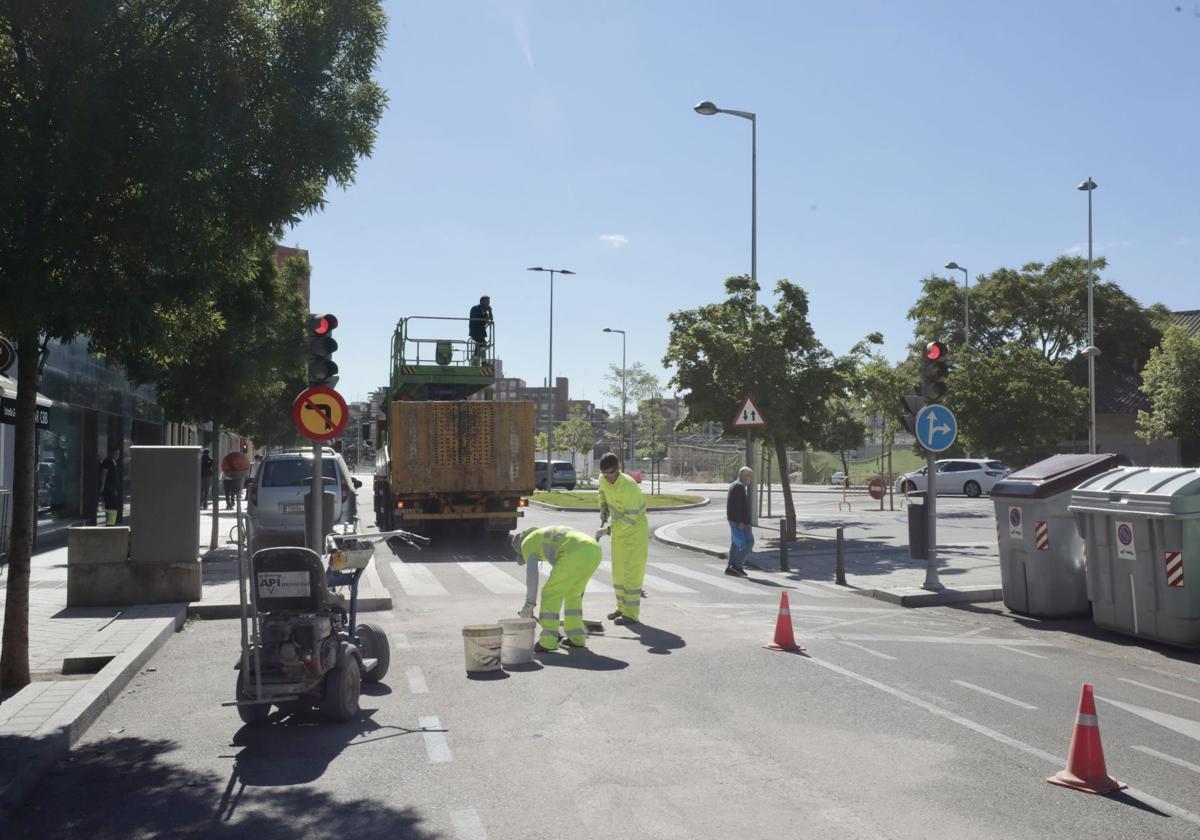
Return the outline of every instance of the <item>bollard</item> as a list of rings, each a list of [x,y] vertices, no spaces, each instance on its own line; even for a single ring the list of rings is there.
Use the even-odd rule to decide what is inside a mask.
[[[787,536],[787,519],[779,519],[779,565],[780,571],[786,572],[790,571],[788,561]]]
[[[835,582],[837,585],[846,586],[845,567],[844,528],[838,527],[836,531],[836,549]]]

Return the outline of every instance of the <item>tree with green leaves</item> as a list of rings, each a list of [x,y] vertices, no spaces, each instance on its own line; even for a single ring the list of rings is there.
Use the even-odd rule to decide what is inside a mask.
[[[725,280],[726,300],[669,314],[671,331],[663,365],[675,369],[670,384],[683,393],[690,423],[712,421],[728,428],[744,397],[750,394],[770,424],[762,435],[774,446],[783,485],[788,534],[795,537],[796,515],[788,473],[787,446],[806,447],[819,439],[825,424],[827,401],[845,393],[847,375],[853,368],[853,359],[835,358],[817,339],[808,319],[808,297],[802,288],[783,279],[774,287],[777,298],[772,306],[756,305],[757,284],[745,275]]]
[[[308,278],[310,270],[306,259],[299,255],[289,258],[287,272],[277,271],[274,242],[264,237],[240,259],[231,262],[213,281],[204,307],[188,306],[177,312],[162,312],[162,328],[153,345],[120,348],[119,360],[133,380],[155,384],[158,403],[174,421],[197,424],[212,421],[214,441],[219,441],[222,429],[248,435],[267,410],[291,426],[292,402],[305,386],[305,305],[298,283]],[[219,520],[213,516],[210,549],[216,549],[219,539]],[[215,470],[209,491],[217,511],[218,477]],[[223,453],[213,452],[218,464]]]
[[[534,438],[534,452],[546,452],[548,444],[547,434],[544,431],[535,433]],[[547,454],[547,461],[551,460],[549,454]]]
[[[555,440],[558,445],[570,452],[573,464],[577,453],[581,453],[587,456],[592,450],[594,443],[594,433],[592,425],[582,414],[579,410],[575,409],[570,414],[567,420],[560,422],[555,428]]]
[[[1149,443],[1166,438],[1176,437],[1186,442],[1195,442],[1200,436],[1200,390],[1196,387],[1200,379],[1200,335],[1193,336],[1180,326],[1171,326],[1166,331],[1159,347],[1153,349],[1142,373],[1141,390],[1151,401],[1151,411],[1138,411],[1138,436]]]
[[[0,331],[14,340],[19,352],[13,487],[13,518],[0,672],[0,688],[28,683],[28,590],[34,519],[35,397],[48,341],[86,335],[100,354],[119,354],[119,348],[152,344],[163,312],[204,311],[217,272],[263,236],[279,236],[286,225],[321,207],[327,183],[349,184],[360,156],[369,154],[386,97],[371,77],[383,41],[385,21],[380,0],[148,0],[135,3],[79,3],[68,0],[45,0],[5,5],[0,12],[0,146],[6,151],[0,186]]]
[[[849,399],[839,398],[829,401],[824,427],[816,444],[820,449],[838,453],[848,483],[850,473],[848,453],[861,447],[866,440],[866,426],[861,416]]]
[[[918,377],[914,360],[893,364],[877,353],[864,354],[861,363],[855,371],[850,391],[857,397],[861,409],[866,416],[880,418],[880,429],[881,459],[884,452],[890,453],[894,445],[896,432],[900,425],[901,411],[900,401],[903,394],[911,390]],[[880,472],[886,468],[881,464]]]
[[[635,456],[636,445],[634,441],[637,429],[637,420],[630,421],[628,415],[629,407],[634,407],[635,414],[640,403],[660,395],[661,387],[657,377],[646,369],[642,363],[635,362],[625,369],[613,364],[605,378],[606,384],[603,394],[612,401],[610,404],[611,414],[618,415],[622,441],[621,452],[627,452],[628,456]]]

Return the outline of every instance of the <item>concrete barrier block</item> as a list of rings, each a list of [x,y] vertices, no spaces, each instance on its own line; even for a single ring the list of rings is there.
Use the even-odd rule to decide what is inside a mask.
[[[104,527],[90,526],[69,528],[68,545],[68,576],[70,572],[70,567],[91,564],[104,564],[124,562],[129,558],[130,528],[125,526]]]
[[[67,607],[102,606],[118,606],[199,601],[202,596],[202,564],[198,561],[175,563],[142,563],[126,561],[118,563],[90,564],[68,567]]]

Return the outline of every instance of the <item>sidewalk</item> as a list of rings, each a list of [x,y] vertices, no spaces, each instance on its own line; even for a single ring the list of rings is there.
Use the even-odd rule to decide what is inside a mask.
[[[998,553],[994,540],[938,545],[938,571],[946,592],[935,593],[920,589],[925,579],[925,561],[909,559],[907,544],[884,532],[885,528],[857,523],[844,529],[844,550],[847,590],[907,606],[922,606],[969,601],[994,601],[1002,599]],[[835,528],[825,527],[806,532],[801,521],[797,542],[787,543],[790,572],[812,582],[842,589],[834,584],[836,547]],[[655,541],[726,560],[729,546],[729,525],[720,517],[697,517],[659,527],[654,533]],[[779,573],[779,528],[754,527],[755,550],[748,560],[763,571]]]
[[[199,602],[111,607],[67,608],[67,549],[65,545],[35,554],[31,562],[29,627],[31,683],[0,703],[0,827],[26,794],[79,739],[104,708],[121,694],[127,684],[190,616],[210,619],[238,617],[237,546],[225,543],[234,524],[233,511],[219,513],[220,548],[208,551],[212,520],[209,511],[201,511],[199,556],[203,561],[203,593]],[[390,610],[392,600],[372,564],[364,575],[360,590],[360,610]],[[5,606],[7,577],[0,574],[0,618]]]

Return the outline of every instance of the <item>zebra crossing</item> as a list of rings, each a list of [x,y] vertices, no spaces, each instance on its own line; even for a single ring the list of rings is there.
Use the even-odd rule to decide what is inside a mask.
[[[526,570],[504,555],[449,555],[442,562],[424,563],[407,563],[397,558],[388,562],[404,595],[415,598],[433,598],[488,593],[507,596],[524,594],[526,590]],[[751,581],[733,579],[723,574],[723,566],[708,564],[693,568],[676,562],[648,562],[644,583],[646,590],[654,594],[704,597],[717,592],[752,597],[777,596],[776,586],[762,587]],[[838,593],[828,592],[816,586],[806,586],[789,580],[787,586],[796,594],[810,595],[817,598],[840,597]],[[612,585],[612,563],[605,559],[593,576],[591,587]],[[551,570],[544,564],[539,564],[539,575],[543,581]]]

